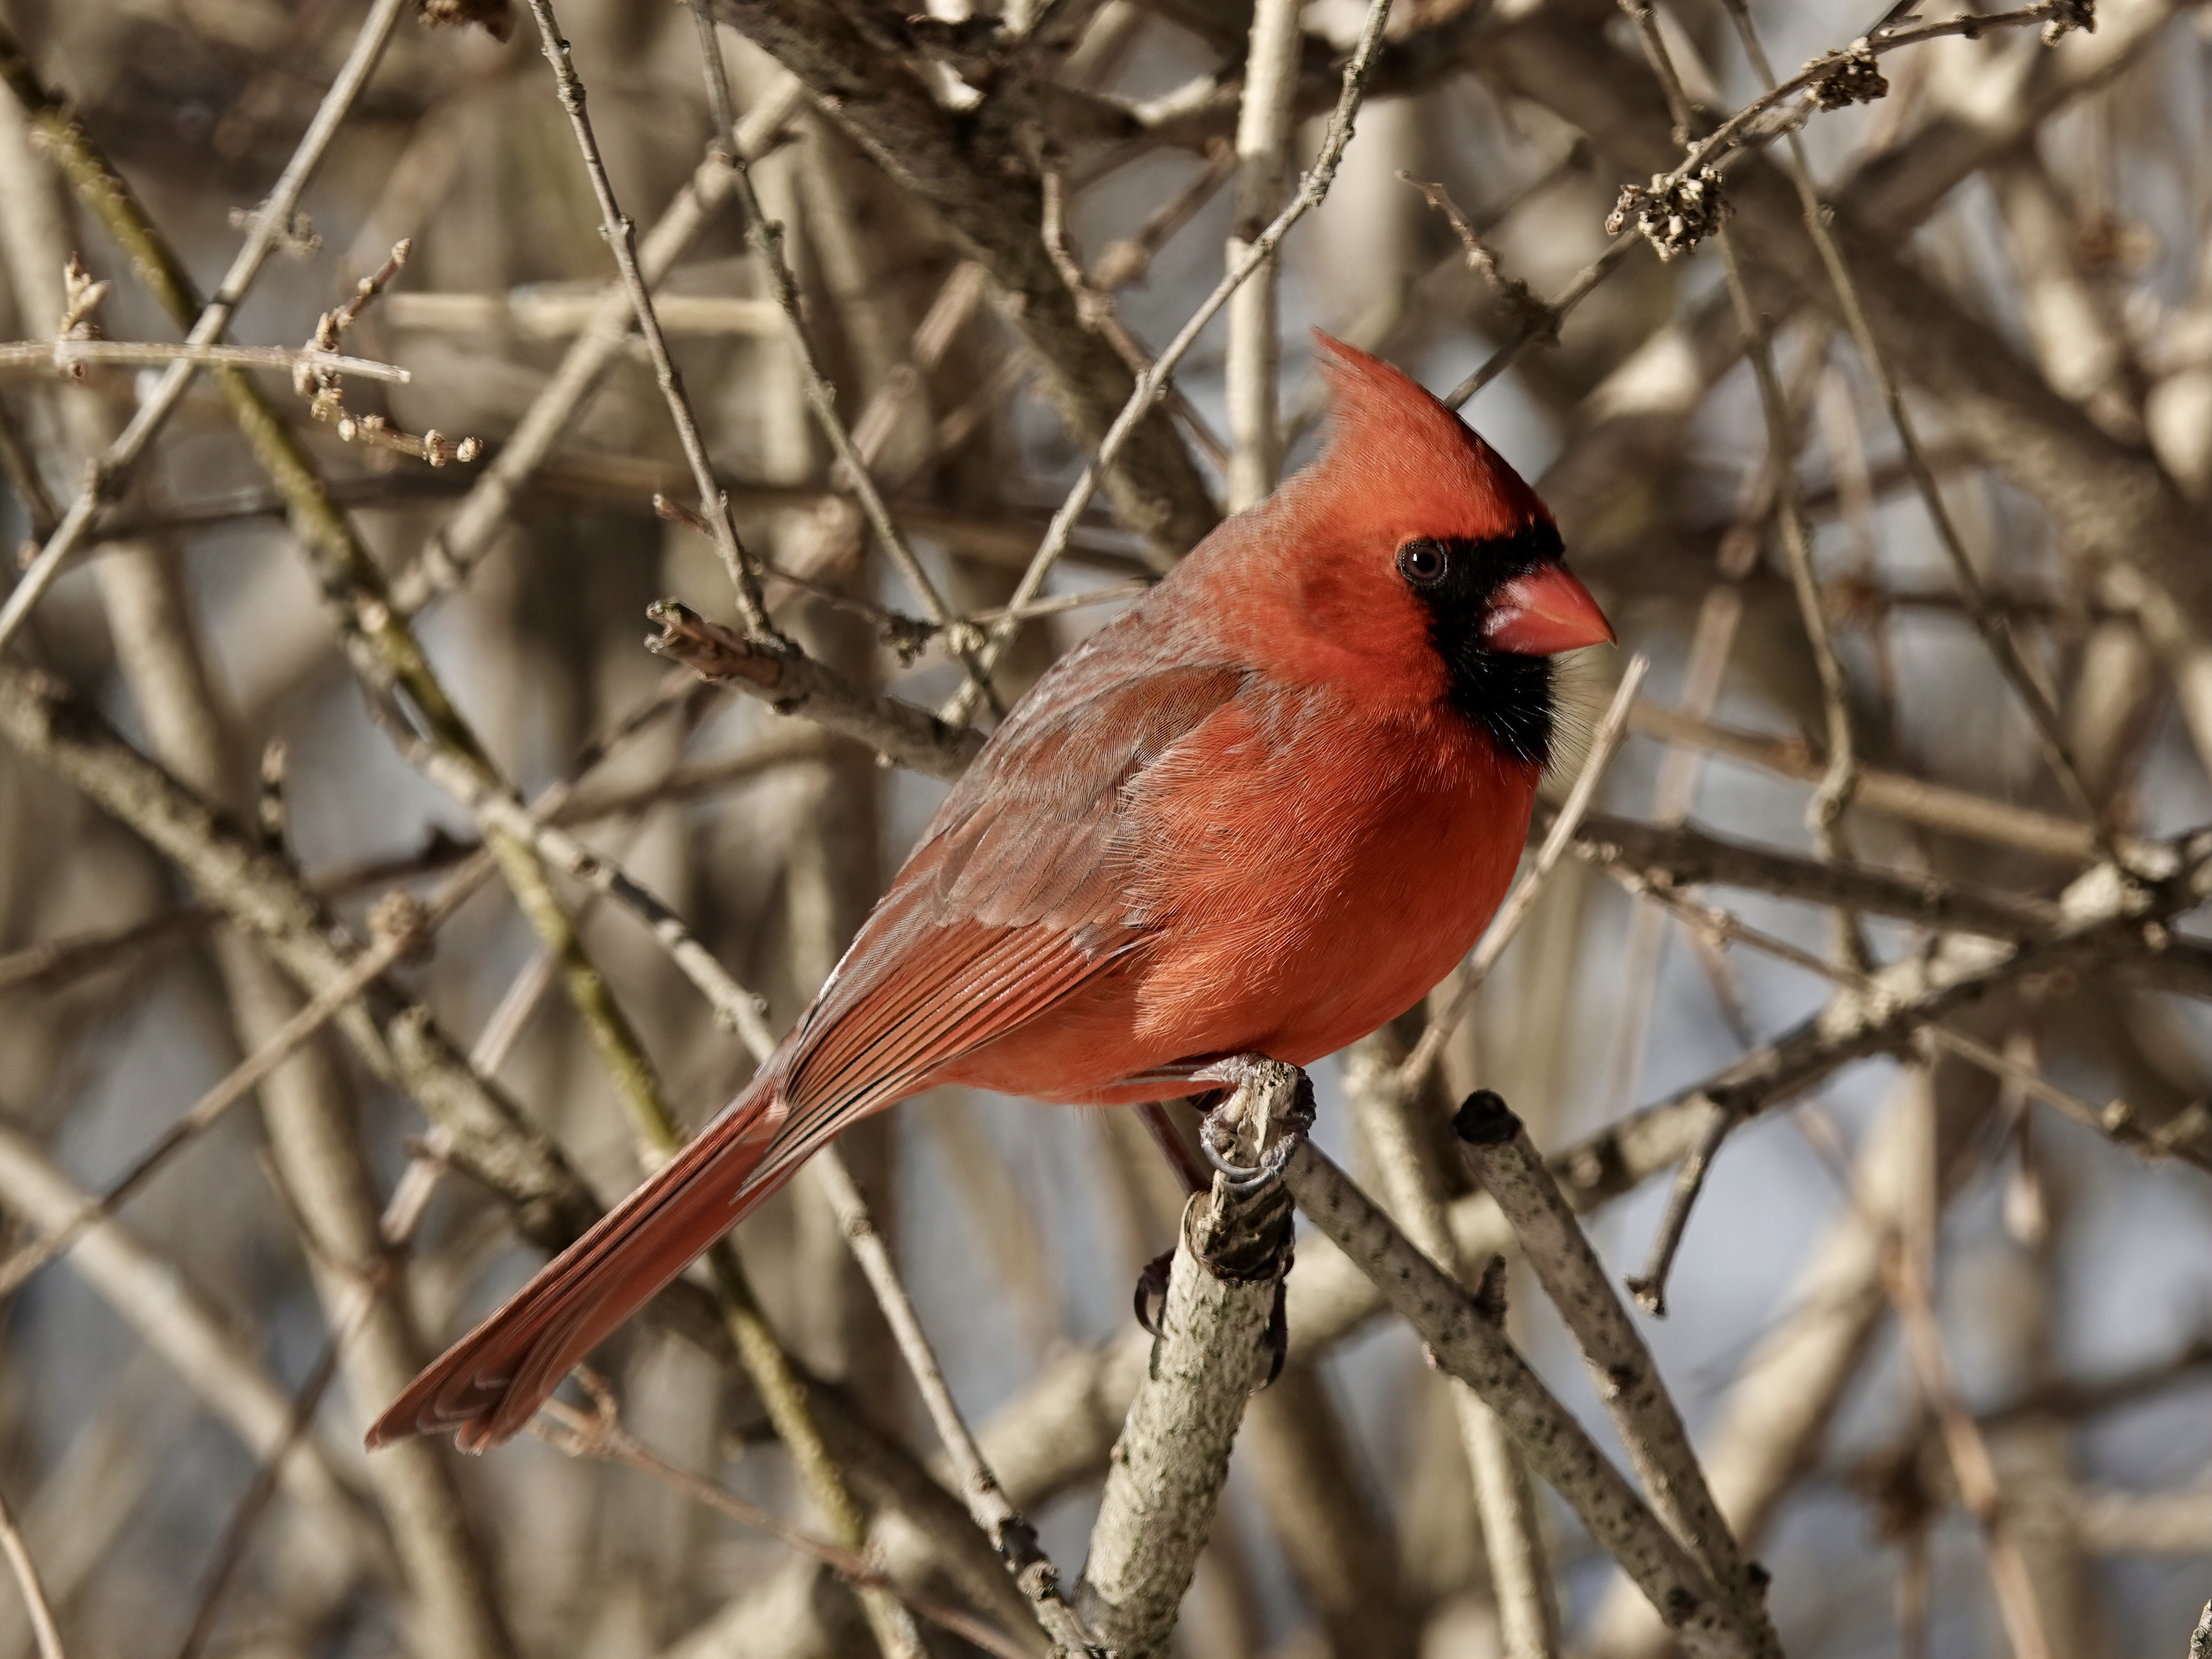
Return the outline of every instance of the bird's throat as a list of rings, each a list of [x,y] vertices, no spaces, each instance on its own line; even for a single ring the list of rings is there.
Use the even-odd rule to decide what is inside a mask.
[[[1549,659],[1500,653],[1484,648],[1472,631],[1452,641],[1437,641],[1449,675],[1446,697],[1455,711],[1485,735],[1501,756],[1541,769],[1549,764],[1553,725],[1553,666]]]

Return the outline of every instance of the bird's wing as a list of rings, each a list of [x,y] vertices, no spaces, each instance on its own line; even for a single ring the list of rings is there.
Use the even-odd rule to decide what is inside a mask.
[[[930,1075],[1031,1020],[1146,942],[1149,921],[1129,891],[1141,850],[1132,846],[1127,806],[1132,788],[1146,768],[1237,696],[1248,678],[1241,666],[1163,666],[1122,678],[1078,672],[1023,706],[956,788],[791,1039],[781,1091],[791,1112],[756,1181],[804,1157],[857,1115],[918,1090]]]

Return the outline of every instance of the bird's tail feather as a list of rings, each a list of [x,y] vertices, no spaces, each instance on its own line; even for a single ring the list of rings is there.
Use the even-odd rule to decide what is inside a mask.
[[[770,1153],[791,1151],[777,1068],[771,1066],[678,1153],[473,1330],[418,1376],[368,1431],[370,1448],[422,1434],[455,1431],[462,1449],[480,1452],[507,1439],[526,1423],[578,1360],[785,1181],[800,1160]]]

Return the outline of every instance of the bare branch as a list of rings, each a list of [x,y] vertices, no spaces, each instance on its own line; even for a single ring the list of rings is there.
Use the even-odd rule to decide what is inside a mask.
[[[830,729],[857,738],[895,762],[939,778],[955,776],[982,746],[983,736],[971,727],[956,726],[919,708],[862,688],[804,653],[754,641],[700,617],[676,600],[666,600],[648,608],[647,616],[659,630],[647,639],[647,648],[682,663],[710,684],[734,685],[786,712],[801,713]]]
[[[1480,1091],[1462,1105],[1452,1123],[1480,1179],[1500,1206],[1548,1297],[1565,1319],[1657,1516],[1704,1569],[1729,1606],[1732,1620],[1764,1651],[1778,1656],[1781,1644],[1765,1608],[1767,1573],[1747,1561],[1711,1492],[1681,1419],[1648,1349],[1608,1282],[1607,1273],[1518,1119],[1496,1094]]]
[[[345,980],[361,954],[283,859],[251,842],[177,782],[123,742],[91,707],[44,675],[0,665],[0,730],[18,750],[52,768],[176,862],[207,898],[258,938],[279,965],[311,996]],[[586,1227],[599,1210],[588,1190],[550,1142],[497,1087],[477,1074],[424,1009],[378,981],[334,1022],[378,1076],[393,1079],[453,1134],[455,1162],[514,1204],[520,1231],[550,1248],[557,1248]]]
[[[1561,1650],[1556,1593],[1540,1532],[1540,1516],[1522,1463],[1497,1413],[1462,1382],[1447,1382],[1469,1474],[1498,1617],[1501,1648],[1507,1659],[1553,1659]],[[1437,1106],[1437,1090],[1407,1081],[1400,1048],[1388,1028],[1357,1045],[1346,1069],[1345,1090],[1390,1211],[1414,1248],[1465,1282],[1470,1266],[1450,1234],[1441,1168],[1422,1118]],[[1480,1267],[1479,1297],[1502,1297],[1502,1281]]]
[[[809,407],[838,460],[845,481],[859,496],[868,520],[903,577],[939,629],[953,629],[946,642],[969,677],[969,685],[995,715],[1005,712],[965,628],[955,628],[953,615],[891,514],[867,465],[836,408],[836,391],[821,368],[817,351],[801,311],[798,285],[782,253],[781,228],[769,220],[755,190],[744,157],[723,146],[729,165],[736,171],[738,192],[746,222],[746,235],[763,271],[765,285],[786,319],[789,340],[798,359]],[[719,143],[735,126],[714,25],[702,4],[692,7]],[[640,282],[637,293],[642,319],[651,305]],[[750,623],[752,611],[740,605]]]
[[[1248,238],[1257,234],[1281,208],[1295,125],[1291,113],[1300,39],[1297,0],[1259,0],[1255,4],[1237,128],[1235,221],[1226,257],[1232,270],[1244,256]],[[1281,446],[1276,401],[1279,330],[1276,302],[1277,265],[1272,261],[1262,262],[1230,301],[1227,380],[1232,453],[1228,471],[1228,506],[1232,513],[1253,505],[1273,489],[1279,471]]]
[[[30,1245],[21,1248],[0,1263],[0,1296],[11,1295],[37,1271],[66,1250],[87,1230],[109,1218],[182,1148],[242,1100],[301,1044],[309,1040],[395,963],[426,951],[436,928],[492,872],[489,859],[480,854],[426,908],[408,898],[382,909],[388,920],[374,946],[288,1020],[257,1050],[200,1098],[94,1201]]]
[[[599,292],[562,362],[457,509],[391,584],[392,604],[403,615],[412,615],[439,593],[457,586],[489,549],[526,485],[572,424],[582,403],[630,339],[637,313],[625,276]],[[694,173],[643,239],[635,256],[639,276],[647,284],[659,283],[735,188],[738,176],[717,137]],[[751,161],[765,151],[790,118],[801,94],[797,80],[786,76],[731,137],[735,154]],[[655,300],[657,316],[669,303]]]
[[[1042,188],[1017,125],[1027,113],[1025,99],[994,98],[963,114],[938,106],[923,76],[872,30],[819,0],[712,0],[714,14],[765,49],[803,81],[817,101],[889,174],[938,216],[1009,297],[1009,313],[1045,369],[1045,388],[1081,442],[1102,448],[1116,410],[1130,398],[1131,374],[1108,343],[1086,329],[1042,246],[1029,210]],[[1217,518],[1200,478],[1165,421],[1153,417],[1113,446],[1120,465],[1108,461],[1106,489],[1120,519],[1146,540],[1161,567],[1200,538]]]
[[[1472,1388],[1503,1419],[1528,1463],[1565,1498],[1594,1536],[1634,1578],[1692,1656],[1748,1656],[1761,1650],[1751,1635],[1735,1627],[1711,1584],[1507,1341],[1491,1315],[1409,1243],[1342,1172],[1309,1144],[1293,1157],[1285,1177],[1300,1209],[1362,1268],[1397,1311],[1419,1331],[1441,1366]]]

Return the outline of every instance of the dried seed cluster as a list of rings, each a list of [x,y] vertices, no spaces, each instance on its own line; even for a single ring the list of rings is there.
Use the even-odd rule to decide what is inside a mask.
[[[1814,82],[1809,91],[1816,107],[1825,112],[1842,109],[1856,103],[1870,103],[1886,95],[1891,88],[1867,41],[1863,39],[1844,51],[1832,54],[1820,79]]]
[[[2052,0],[2048,16],[2040,32],[2041,42],[2047,46],[2053,46],[2066,34],[2076,29],[2094,33],[2096,26],[2094,0]]]
[[[1727,210],[1719,173],[1708,165],[1687,178],[1677,179],[1667,174],[1654,174],[1650,186],[1626,185],[1605,226],[1608,234],[1617,235],[1631,225],[1651,244],[1663,261],[1692,252],[1723,222]]]

